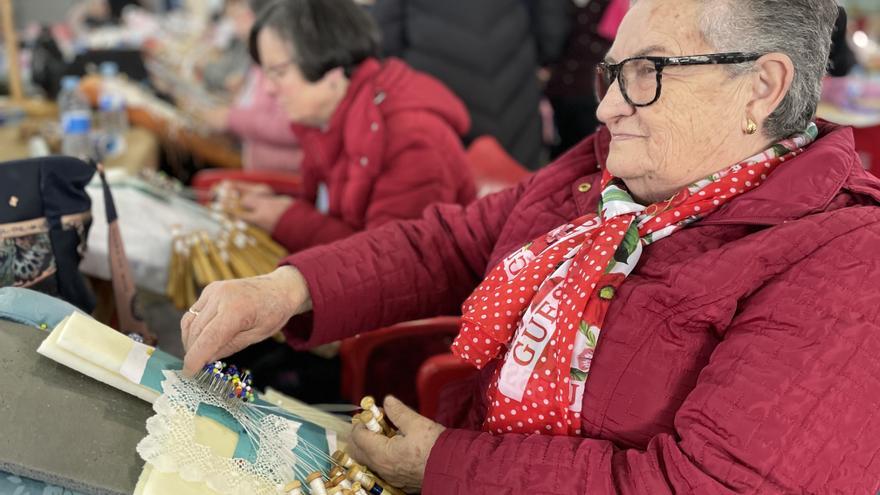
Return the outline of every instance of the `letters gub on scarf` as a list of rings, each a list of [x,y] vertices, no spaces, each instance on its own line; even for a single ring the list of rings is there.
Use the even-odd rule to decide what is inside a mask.
[[[623,182],[604,171],[598,213],[583,216],[560,226],[528,243],[502,260],[463,304],[461,329],[452,346],[452,352],[479,369],[497,357],[503,358],[487,391],[489,406],[483,429],[493,433],[529,433],[563,435],[580,435],[580,415],[584,390],[607,310],[618,288],[637,265],[644,247],[698,221],[735,197],[756,188],[777,168],[798,154],[818,136],[818,129],[812,122],[804,131],[778,142],[763,152],[692,184],[665,201],[645,206],[634,201]]]

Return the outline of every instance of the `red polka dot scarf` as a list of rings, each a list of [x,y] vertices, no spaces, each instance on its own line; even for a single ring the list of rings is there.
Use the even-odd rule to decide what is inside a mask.
[[[618,288],[636,265],[644,247],[665,237],[711,213],[728,200],[759,186],[777,166],[796,155],[817,136],[818,130],[813,123],[806,130],[774,145],[766,151],[685,188],[667,201],[645,206],[633,200],[622,181],[604,173],[598,214],[587,215],[560,226],[520,248],[495,267],[464,304],[461,330],[452,347],[454,353],[478,368],[503,355],[503,362],[497,369],[487,393],[489,406],[483,429],[495,433],[509,432],[572,435],[580,435],[580,415],[584,390],[607,310]]]

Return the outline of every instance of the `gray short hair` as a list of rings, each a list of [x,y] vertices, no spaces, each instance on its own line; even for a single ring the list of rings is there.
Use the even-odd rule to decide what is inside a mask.
[[[775,52],[786,54],[794,64],[795,72],[791,87],[779,106],[765,121],[763,133],[770,138],[779,139],[803,130],[814,116],[821,95],[822,79],[827,69],[832,33],[838,13],[836,0],[697,0],[704,4],[699,26],[705,39],[718,51],[729,52],[735,51],[764,53]],[[751,69],[751,63],[730,68],[735,73],[742,73]]]

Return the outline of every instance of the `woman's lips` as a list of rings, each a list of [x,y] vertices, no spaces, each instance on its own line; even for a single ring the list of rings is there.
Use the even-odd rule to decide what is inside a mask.
[[[615,141],[623,141],[636,139],[643,138],[644,136],[629,134],[621,133],[617,133],[619,134],[612,134],[612,140]]]

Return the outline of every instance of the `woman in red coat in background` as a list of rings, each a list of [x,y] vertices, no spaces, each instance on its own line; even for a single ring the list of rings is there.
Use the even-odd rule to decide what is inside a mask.
[[[437,202],[465,204],[475,197],[475,190],[460,137],[469,130],[469,116],[462,102],[439,82],[395,59],[380,62],[375,57],[378,52],[378,31],[370,17],[350,0],[287,0],[271,4],[261,12],[250,34],[251,57],[260,64],[268,80],[268,88],[288,116],[303,152],[303,191],[296,199],[257,192],[245,195],[241,203],[248,211],[243,217],[273,233],[274,238],[292,252],[337,240],[390,221],[418,217],[427,205]]]
[[[181,322],[188,372],[285,328],[291,344],[307,347],[399,321],[462,309],[462,327],[452,351],[482,371],[473,394],[446,406],[468,406],[468,421],[442,425],[416,414],[391,397],[385,400],[385,413],[404,433],[391,439],[356,426],[349,447],[354,456],[396,486],[426,494],[613,494],[878,493],[880,479],[880,182],[862,169],[849,129],[813,121],[838,8],[834,0],[638,0],[629,11],[601,68],[599,118],[607,127],[519,186],[462,206],[436,206],[419,221],[401,222],[289,257],[287,265],[264,277],[211,285]]]

